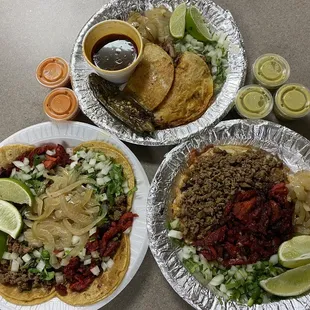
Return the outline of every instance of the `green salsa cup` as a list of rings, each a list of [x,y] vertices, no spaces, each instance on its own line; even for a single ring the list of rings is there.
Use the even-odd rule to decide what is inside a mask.
[[[235,108],[239,115],[244,118],[253,119],[260,119],[264,118],[269,115],[272,110],[274,102],[272,96],[268,90],[258,85],[253,84],[253,85],[244,86],[244,87],[240,89],[235,100]]]
[[[282,86],[277,92],[275,96],[275,100],[274,111],[276,117],[282,120],[294,120],[299,119],[305,116],[309,113],[310,109],[310,91],[304,86],[300,84],[294,83],[290,83],[292,84],[287,84]]]
[[[286,83],[290,75],[290,67],[288,63],[282,56],[275,54],[264,54],[256,59],[255,63],[253,65],[253,72],[256,82],[264,87],[268,89],[275,89]]]

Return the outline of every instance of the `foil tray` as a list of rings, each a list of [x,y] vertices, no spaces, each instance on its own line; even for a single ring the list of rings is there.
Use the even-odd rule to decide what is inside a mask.
[[[310,301],[310,294],[297,298],[287,299],[276,302],[254,306],[250,308],[230,301],[220,303],[216,294],[206,287],[202,286],[187,270],[177,256],[177,249],[168,237],[168,232],[166,224],[168,207],[173,200],[172,191],[176,177],[186,166],[189,153],[192,149],[200,149],[209,144],[219,145],[223,144],[250,145],[260,148],[277,155],[294,172],[304,169],[310,170],[310,141],[290,129],[274,123],[266,121],[234,120],[221,122],[212,129],[206,130],[199,135],[176,147],[167,153],[152,182],[147,203],[147,225],[149,237],[149,245],[153,255],[161,271],[174,290],[186,301],[196,309],[227,309],[279,310],[284,309],[288,310],[309,309]]]
[[[156,131],[150,136],[144,136],[138,135],[109,114],[93,95],[88,86],[87,79],[88,75],[93,71],[83,57],[82,46],[83,39],[88,30],[94,25],[104,20],[111,19],[120,19],[125,20],[131,11],[144,11],[163,4],[172,11],[178,4],[183,2],[183,0],[170,0],[166,1],[158,0],[114,0],[105,5],[96,13],[91,18],[82,29],[77,38],[72,51],[70,67],[72,87],[77,96],[81,110],[84,114],[98,126],[114,134],[121,140],[132,143],[142,145],[152,145],[156,146],[165,145],[173,145],[178,144],[195,135],[205,128],[216,124],[229,112],[233,105],[233,101],[239,88],[243,85],[245,79],[247,66],[242,37],[238,28],[230,12],[222,8],[213,2],[208,0],[195,0],[187,1],[187,5],[195,5],[214,29],[223,31],[228,34],[228,38],[231,42],[228,54],[228,60],[230,72],[220,93],[217,95],[216,100],[208,110],[197,120],[188,124],[174,128]]]

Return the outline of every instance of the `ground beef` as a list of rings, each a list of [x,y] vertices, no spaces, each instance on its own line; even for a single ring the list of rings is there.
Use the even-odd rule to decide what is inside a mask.
[[[108,215],[110,219],[114,221],[118,221],[121,217],[127,210],[127,197],[126,195],[122,195],[117,197],[116,196],[115,203],[112,207],[110,206]]]
[[[28,246],[24,243],[21,243],[14,239],[10,237],[8,239],[8,247],[7,251],[11,253],[16,253],[19,255],[23,255],[32,251],[34,249]]]
[[[20,291],[28,291],[34,288],[44,287],[48,291],[55,285],[54,281],[45,281],[40,279],[39,275],[32,273],[28,272],[28,270],[20,268],[18,272],[14,272],[10,271],[10,263],[6,260],[2,260],[0,264],[0,283],[7,285],[13,285],[18,287]]]
[[[227,202],[231,201],[237,192],[244,190],[249,190],[254,189],[264,192],[268,192],[272,185],[278,183],[286,181],[286,175],[283,169],[283,164],[277,157],[259,149],[252,149],[247,152],[234,155],[228,153],[214,146],[212,156],[205,156],[201,155],[195,158],[190,168],[185,172],[186,177],[181,189],[182,195],[179,218],[181,219],[183,236],[186,240],[193,241],[204,238],[212,225],[217,224],[221,218]]]

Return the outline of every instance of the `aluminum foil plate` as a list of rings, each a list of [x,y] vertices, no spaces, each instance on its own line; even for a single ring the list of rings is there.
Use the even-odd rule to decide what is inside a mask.
[[[82,29],[77,38],[73,48],[70,65],[72,86],[78,98],[79,104],[82,112],[98,126],[109,131],[117,136],[121,140],[136,144],[145,145],[172,145],[177,144],[198,133],[208,126],[215,125],[229,112],[233,105],[233,101],[239,88],[243,85],[246,73],[246,61],[242,38],[239,30],[230,12],[222,8],[213,2],[208,0],[195,0],[187,1],[188,5],[195,5],[214,29],[223,31],[228,34],[228,38],[231,43],[229,48],[228,57],[230,72],[224,85],[213,104],[202,117],[192,123],[174,128],[156,131],[152,136],[143,137],[136,134],[108,113],[101,104],[97,101],[88,87],[87,78],[92,70],[83,57],[82,48],[83,39],[88,30],[94,25],[104,20],[111,19],[120,19],[125,20],[131,11],[138,11],[142,12],[162,4],[171,10],[184,0],[115,0],[105,5],[96,13],[91,18]]]
[[[217,145],[221,144],[250,145],[261,148],[279,156],[288,167],[294,172],[303,169],[310,169],[310,141],[289,129],[280,125],[266,121],[233,120],[222,122],[212,129],[206,130],[199,135],[176,147],[168,153],[159,168],[152,182],[147,204],[147,225],[149,237],[149,245],[155,259],[163,274],[174,290],[186,301],[196,309],[230,309],[249,309],[248,307],[240,305],[234,302],[220,302],[215,293],[203,286],[190,274],[177,257],[177,250],[168,237],[168,231],[166,226],[167,210],[173,199],[172,192],[176,176],[186,167],[189,153],[192,149],[201,149],[205,146],[211,144]],[[277,310],[284,309],[288,310],[309,309],[310,301],[310,294],[299,298],[283,300],[267,304],[252,306],[254,310],[264,309]]]

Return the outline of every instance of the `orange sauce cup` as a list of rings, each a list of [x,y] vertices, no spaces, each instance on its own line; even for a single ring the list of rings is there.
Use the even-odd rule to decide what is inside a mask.
[[[77,115],[79,111],[78,101],[75,94],[71,89],[67,88],[57,88],[50,92],[46,97],[43,104],[44,111],[48,117],[52,120],[60,121],[65,120],[70,120],[74,119]]]
[[[39,83],[45,87],[53,89],[59,87],[63,87],[68,85],[70,81],[69,68],[68,63],[63,59],[59,57],[50,57],[42,61],[38,66],[36,70],[36,77]]]

